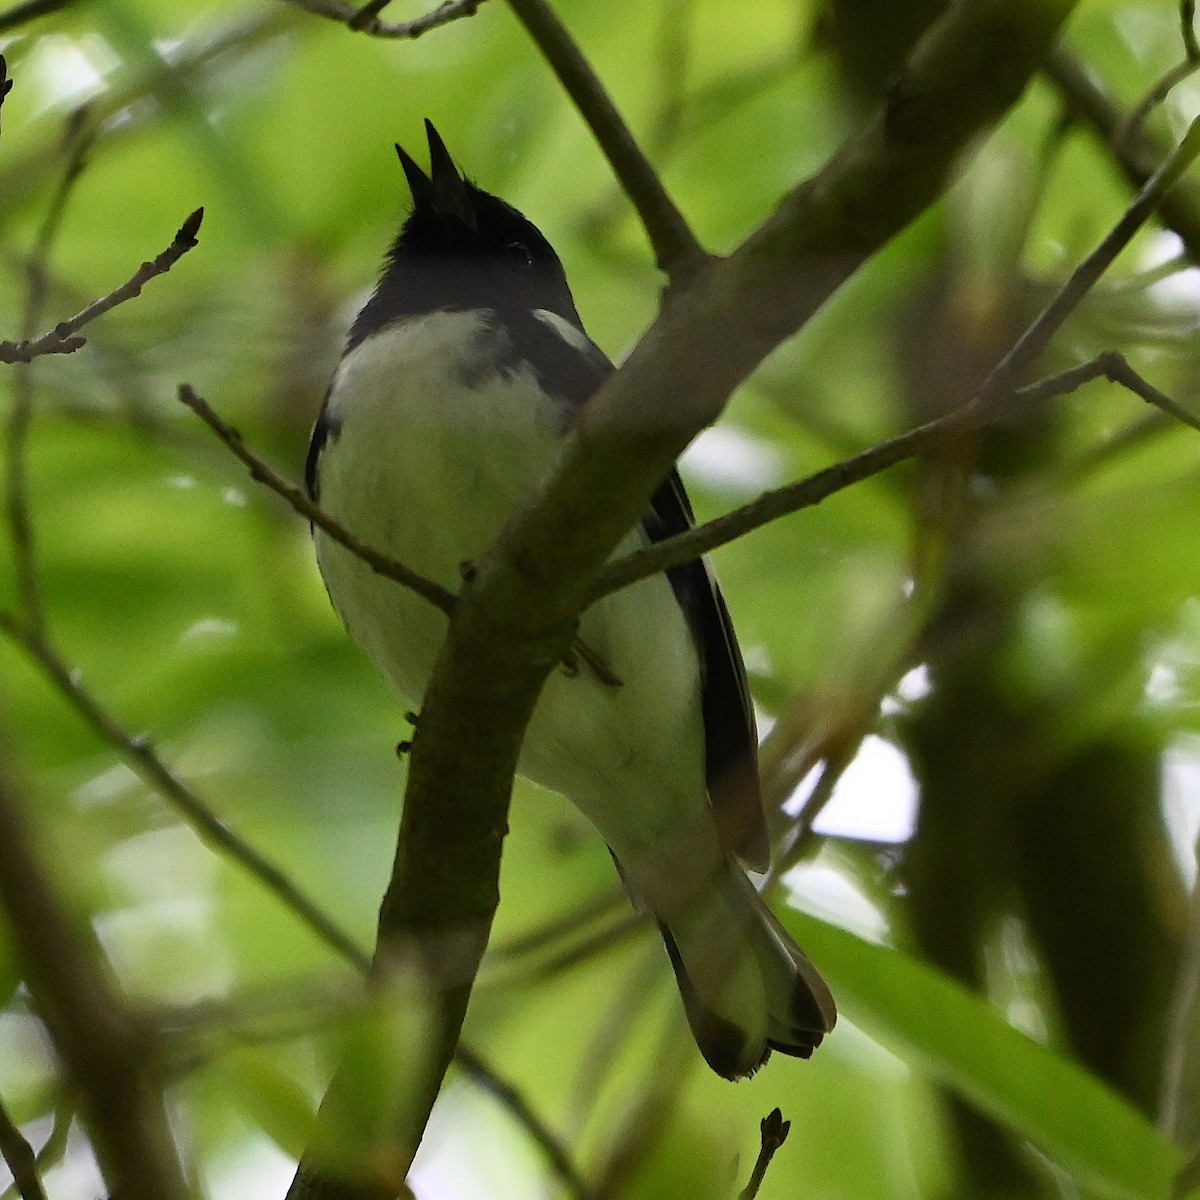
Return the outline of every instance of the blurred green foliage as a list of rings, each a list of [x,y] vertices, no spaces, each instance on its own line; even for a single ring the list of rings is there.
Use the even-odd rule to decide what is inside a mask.
[[[1176,1090],[1200,1084],[1167,1010],[1182,948],[1199,804],[1200,446],[1193,431],[1164,424],[1122,441],[1144,414],[1127,393],[1097,382],[1010,429],[945,449],[751,535],[715,555],[764,716],[778,742],[879,732],[903,752],[907,770],[848,777],[824,819],[820,854],[775,896],[833,922],[788,914],[844,1002],[844,1021],[811,1063],[780,1059],[737,1088],[707,1075],[687,1040],[666,960],[646,929],[565,965],[513,942],[615,887],[605,847],[564,801],[518,783],[494,941],[466,1034],[560,1134],[584,1175],[627,1197],[733,1197],[754,1163],[758,1120],[777,1104],[794,1124],[760,1195],[906,1200],[918,1196],[1160,1195],[1183,1157],[1152,1127],[1172,1054]],[[8,337],[20,330],[30,252],[62,171],[68,115],[82,102],[94,141],[49,257],[46,327],[122,281],[203,204],[201,245],[141,296],[91,327],[84,351],[38,362],[29,473],[38,565],[52,641],[84,686],[368,947],[403,791],[403,709],[342,632],[324,597],[303,524],[257,486],[173,397],[186,380],[294,478],[344,332],[406,207],[392,142],[418,148],[428,115],[472,177],[531,215],[561,253],[588,331],[618,361],[654,314],[660,284],[638,226],[574,110],[501,0],[415,42],[373,40],[279,2],[90,0],[0,34],[14,82],[0,141],[0,308]],[[247,875],[215,855],[89,729],[18,647],[0,639],[4,722],[48,862],[78,914],[95,928],[128,995],[182,1027],[172,1094],[181,1145],[199,1184],[219,1198],[282,1193],[333,1060],[349,1046],[365,1077],[413,1022],[356,1010],[352,973]],[[1062,125],[1060,96],[1040,78],[939,204],[871,263],[733,399],[720,430],[683,463],[700,517],[708,517],[956,405],[1128,203],[1128,188],[1088,129]],[[707,247],[729,250],[861,120],[937,3],[876,4],[782,0],[560,0],[559,7]],[[1180,249],[1169,233],[1148,227],[1076,315],[1043,366],[1048,371],[1115,347],[1182,403],[1196,405],[1200,292],[1195,270],[1151,273]],[[513,1117],[461,1074],[451,1078],[414,1182],[420,1196],[542,1195],[548,1168]],[[1168,0],[1092,0],[1069,27],[1068,44],[1126,108],[1182,55],[1176,6]],[[54,1064],[0,942],[0,1097],[38,1142],[59,1096]],[[1198,109],[1200,84],[1184,82],[1150,120],[1165,139]],[[920,804],[909,844],[877,830],[914,784]],[[0,611],[17,605],[11,546],[0,557]],[[51,1194],[81,1194],[74,1142]],[[420,4],[394,3],[386,18],[417,16]]]

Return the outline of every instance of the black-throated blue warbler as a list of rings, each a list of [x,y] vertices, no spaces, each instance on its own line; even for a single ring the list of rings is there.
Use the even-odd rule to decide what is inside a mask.
[[[570,798],[604,837],[633,896],[658,921],[697,1044],[712,1069],[731,1080],[756,1071],[773,1049],[806,1058],[835,1023],[835,1006],[820,975],[760,899],[743,868],[767,869],[769,852],[758,777],[755,723],[742,660],[724,601],[706,562],[694,561],[628,587],[584,612],[578,628],[585,661],[550,673],[525,736],[519,769],[525,776]],[[511,206],[462,177],[433,126],[426,121],[431,162],[428,175],[398,146],[413,202],[373,294],[356,318],[313,435],[306,472],[309,490],[327,512],[362,540],[449,588],[458,588],[462,566],[481,554],[551,466],[559,439],[614,368],[583,330],[561,263],[540,230]],[[318,530],[317,556],[330,596],[350,632],[412,705],[420,705],[447,623],[443,613],[373,570]],[[682,532],[694,520],[682,483],[672,471],[621,552]]]

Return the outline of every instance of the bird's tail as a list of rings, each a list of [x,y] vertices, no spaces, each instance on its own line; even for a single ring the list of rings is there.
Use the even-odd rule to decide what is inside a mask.
[[[718,879],[681,913],[659,923],[697,1046],[712,1069],[725,1078],[736,1079],[755,1073],[773,1050],[807,1059],[837,1019],[830,990],[807,957],[765,905],[744,873],[730,863]]]

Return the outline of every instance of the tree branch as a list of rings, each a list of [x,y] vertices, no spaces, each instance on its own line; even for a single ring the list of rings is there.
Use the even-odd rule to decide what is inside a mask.
[[[249,470],[252,478],[280,496],[293,510],[361,559],[378,574],[408,588],[448,615],[454,612],[459,598],[437,583],[420,575],[398,561],[369,547],[310,500],[305,491],[278,473],[260,456],[247,445],[238,430],[224,421],[188,384],[179,388],[179,399],[199,417]],[[607,663],[582,641],[574,639],[567,661],[581,660],[606,686],[619,687],[621,683]]]
[[[658,268],[676,285],[702,266],[709,258],[666,190],[658,174],[643,153],[594,70],[546,0],[509,0],[510,6],[526,28],[583,117],[640,218],[651,243]]]
[[[532,1109],[524,1097],[510,1084],[498,1076],[494,1070],[477,1052],[460,1043],[456,1055],[456,1062],[469,1077],[490,1094],[516,1119],[546,1155],[552,1169],[574,1200],[592,1200],[592,1190],[582,1177],[558,1138]]]
[[[198,244],[196,237],[203,218],[204,208],[199,208],[189,216],[177,232],[170,246],[154,259],[144,263],[130,279],[74,316],[60,323],[52,330],[37,338],[26,338],[18,342],[0,341],[0,363],[28,363],[41,355],[73,353],[85,344],[86,339],[79,335],[79,330],[114,308],[138,296],[150,280],[169,271],[182,256]]]
[[[37,1161],[33,1149],[24,1137],[4,1106],[0,1103],[0,1152],[13,1177],[13,1184],[22,1200],[47,1200],[37,1168]]]
[[[74,0],[25,0],[25,2],[17,4],[0,14],[0,33],[4,33],[38,18],[55,13],[69,6]]]
[[[925,39],[877,116],[728,259],[702,268],[662,313],[625,363],[585,408],[561,451],[556,471],[527,509],[509,523],[466,587],[437,661],[416,731],[393,877],[381,911],[377,960],[415,949],[435,997],[437,1019],[426,1076],[415,1081],[404,1122],[351,1179],[330,1180],[303,1166],[289,1195],[390,1200],[407,1171],[455,1044],[498,899],[499,863],[519,745],[543,679],[567,650],[594,574],[635,522],[688,440],[718,416],[729,394],[780,341],[794,333],[859,266],[938,196],[966,146],[1016,101],[1074,3],[1070,0],[977,0],[953,6]],[[344,1092],[350,1081],[339,1075],[330,1093]]]
[[[0,612],[0,631],[33,660],[94,732],[110,745],[145,783],[169,802],[210,849],[242,867],[340,956],[363,970],[369,961],[363,949],[282,871],[229,829],[215,812],[165,764],[146,735],[133,735],[118,723],[83,685],[78,674],[63,661],[43,635],[23,627],[10,615]]]
[[[949,434],[986,426],[1010,416],[1015,406],[1036,403],[1073,392],[1086,383],[1102,377],[1118,384],[1184,425],[1200,429],[1200,418],[1144,379],[1120,353],[1109,351],[1090,361],[1016,390],[1006,402],[986,405],[977,397],[962,407],[781,488],[767,492],[743,506],[688,531],[633,552],[605,567],[596,577],[587,596],[588,604],[652,575],[708,553],[782,517],[817,505],[835,494],[918,455]]]
[[[156,1053],[153,1043],[122,1007],[86,925],[72,923],[62,909],[41,866],[16,797],[7,779],[0,776],[0,902],[6,911],[15,946],[25,965],[27,982],[70,1079],[79,1090],[85,1119],[110,1192],[127,1200],[183,1200],[188,1194],[174,1151],[161,1098],[161,1081],[155,1078]]]
[[[484,0],[446,0],[433,10],[411,21],[395,23],[380,20],[376,14],[384,8],[390,0],[372,0],[358,9],[343,0],[286,0],[286,2],[313,14],[333,20],[359,32],[383,39],[414,39],[434,29],[461,18],[473,16]]]
[[[61,1161],[65,1153],[70,1132],[76,1115],[73,1105],[61,1099],[55,1110],[52,1128],[48,1137],[34,1157],[33,1168],[40,1176]],[[14,1173],[14,1181],[0,1196],[0,1200],[30,1200],[22,1194]]]
[[[1132,137],[1137,136],[1153,109],[1163,102],[1173,88],[1200,69],[1200,45],[1197,41],[1194,27],[1196,0],[1181,0],[1180,7],[1181,36],[1184,47],[1184,59],[1168,71],[1154,84],[1118,130],[1113,141],[1118,146]]]
[[[1047,59],[1045,73],[1057,88],[1069,112],[1092,128],[1129,182],[1138,190],[1147,183],[1166,156],[1167,150],[1143,128],[1129,131],[1128,119],[1087,69],[1064,48],[1058,48]],[[1162,196],[1158,212],[1161,222],[1181,238],[1192,262],[1200,262],[1200,184],[1193,180],[1187,180]]]
[[[732,513],[635,552],[603,569],[593,582],[586,603],[591,604],[614,591],[707,552],[779,517],[818,504],[832,495],[916,455],[935,440],[966,428],[976,428],[1000,417],[1015,404],[1039,401],[1071,392],[1091,380],[1104,375],[1187,426],[1199,428],[1197,416],[1145,381],[1119,353],[1108,352],[1087,363],[1015,391],[1014,383],[1027,374],[1063,324],[1135,234],[1158,208],[1200,153],[1200,122],[1198,118],[1095,250],[1085,258],[986,378],[978,394],[961,408],[864,451],[796,483],[767,493]]]
[[[456,609],[457,597],[442,586],[420,575],[398,561],[376,551],[362,542],[311,501],[304,490],[277,473],[259,456],[247,447],[239,431],[221,419],[211,407],[187,384],[182,384],[178,393],[180,401],[202,420],[249,470],[251,477],[277,494],[296,512],[365,562],[378,574],[406,587],[449,615]]]

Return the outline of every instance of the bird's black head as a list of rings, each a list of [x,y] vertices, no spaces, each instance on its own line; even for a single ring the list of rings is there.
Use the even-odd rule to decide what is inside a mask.
[[[515,208],[475,186],[459,173],[433,124],[425,120],[432,166],[428,176],[400,146],[396,148],[413,197],[413,209],[390,251],[379,286],[350,329],[349,348],[397,318],[443,310],[491,309],[514,317],[538,309],[549,310],[582,328],[559,258],[541,232]]]

